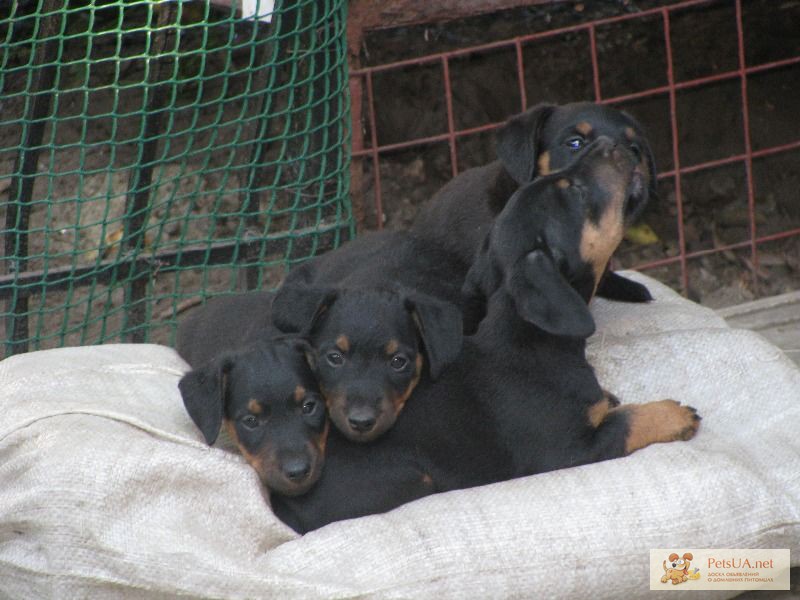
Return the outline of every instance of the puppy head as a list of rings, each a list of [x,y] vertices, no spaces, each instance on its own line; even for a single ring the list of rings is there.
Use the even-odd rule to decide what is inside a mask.
[[[527,183],[536,177],[556,172],[572,164],[600,137],[608,138],[617,145],[628,149],[635,157],[642,176],[642,185],[631,190],[626,205],[625,222],[631,224],[641,213],[648,200],[656,196],[657,187],[655,163],[652,151],[639,123],[627,113],[606,105],[582,102],[559,106],[542,104],[512,118],[497,132],[497,152],[506,169],[519,184]]]
[[[685,571],[690,567],[691,561],[693,557],[692,553],[687,552],[681,557],[676,553],[670,554],[669,559],[668,566],[675,570],[680,571]]]
[[[422,295],[378,289],[352,289],[334,290],[309,287],[284,286],[278,293],[273,304],[273,316],[287,326],[298,327],[309,341],[308,360],[314,371],[334,425],[349,439],[359,442],[373,441],[393,425],[426,368],[431,378],[435,379],[459,354],[462,342],[462,319],[460,311],[453,305]]]
[[[298,495],[307,491],[318,479],[322,471],[328,427],[324,402],[304,356],[305,347],[300,341],[285,338],[262,342],[246,350],[221,356],[185,375],[179,382],[179,388],[187,411],[210,445],[215,442],[223,425],[243,455],[270,490],[286,495]]]
[[[594,330],[594,323],[587,307],[611,255],[621,240],[625,227],[625,214],[630,195],[642,185],[643,181],[635,154],[608,138],[600,137],[586,148],[579,159],[563,170],[537,179],[517,190],[497,218],[467,277],[464,288],[468,320],[478,320],[485,312],[486,301],[500,288],[511,296],[520,317],[549,333],[574,337],[588,337]]]

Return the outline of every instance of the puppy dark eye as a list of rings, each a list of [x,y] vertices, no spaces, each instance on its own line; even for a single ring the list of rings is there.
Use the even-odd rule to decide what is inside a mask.
[[[572,136],[565,141],[565,145],[573,151],[580,150],[585,144],[585,139],[580,136]]]
[[[314,413],[319,403],[315,400],[306,400],[303,404],[301,408],[303,415],[310,415]]]
[[[241,423],[248,429],[254,429],[258,427],[260,423],[258,418],[252,414],[248,414],[241,419]]]
[[[344,357],[338,352],[329,352],[326,356],[326,360],[331,366],[336,367],[343,365],[344,361]]]
[[[404,356],[400,354],[395,354],[390,361],[390,365],[394,370],[399,371],[405,368],[408,363],[408,359]]]

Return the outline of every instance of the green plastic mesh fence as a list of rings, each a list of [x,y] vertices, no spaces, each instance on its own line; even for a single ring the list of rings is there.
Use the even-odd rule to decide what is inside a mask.
[[[350,140],[346,63],[346,0],[220,0],[194,2],[154,0],[18,0],[0,3],[0,189],[2,196],[3,257],[0,261],[0,303],[6,355],[35,349],[113,341],[171,343],[178,313],[206,296],[277,286],[289,267],[349,238],[354,233],[348,187]]]

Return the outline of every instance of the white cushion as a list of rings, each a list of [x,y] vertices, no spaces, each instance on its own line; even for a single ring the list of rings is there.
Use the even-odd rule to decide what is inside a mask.
[[[422,499],[386,514],[336,523],[300,538],[273,517],[256,475],[238,454],[208,446],[185,413],[176,383],[187,367],[171,349],[152,345],[114,345],[41,351],[0,361],[0,598],[113,597],[160,598],[177,595],[232,598],[321,597],[441,598],[520,597],[652,598],[661,595],[648,589],[650,548],[791,548],[793,567],[800,562],[800,372],[781,352],[754,333],[729,329],[722,319],[642,275],[627,274],[647,284],[658,299],[644,306],[596,300],[592,308],[599,326],[587,350],[602,385],[630,403],[670,397],[697,407],[704,421],[693,441],[650,446],[630,457]],[[739,592],[713,592],[715,598],[730,598]]]

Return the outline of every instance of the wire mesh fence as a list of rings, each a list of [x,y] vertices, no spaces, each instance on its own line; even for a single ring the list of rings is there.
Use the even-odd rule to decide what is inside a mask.
[[[800,70],[800,3],[763,0],[642,0],[614,3],[514,1],[463,2],[462,20],[428,25],[416,17],[431,3],[409,0],[385,16],[367,0],[352,0],[351,13],[356,16],[360,4],[366,24],[376,28],[349,43],[361,49],[362,66],[351,70],[354,118],[364,123],[363,132],[353,130],[353,194],[356,213],[367,227],[398,229],[413,221],[417,208],[449,179],[463,170],[495,160],[493,132],[511,115],[542,102],[561,103],[592,100],[629,111],[644,125],[654,150],[659,171],[659,201],[651,202],[643,217],[650,241],[623,240],[614,266],[642,270],[709,306],[719,307],[799,289],[800,258],[800,115],[796,101]],[[514,10],[483,15],[488,5],[516,6]]]
[[[149,0],[19,0],[0,7],[0,193],[5,196],[0,215],[4,241],[0,267],[0,307],[6,354],[57,346],[121,341],[170,343],[177,313],[202,297],[239,290],[275,287],[288,267],[349,238],[353,232],[348,186],[350,119],[345,47],[346,0],[299,0],[255,3],[255,15],[243,14],[235,0],[172,2]]]

